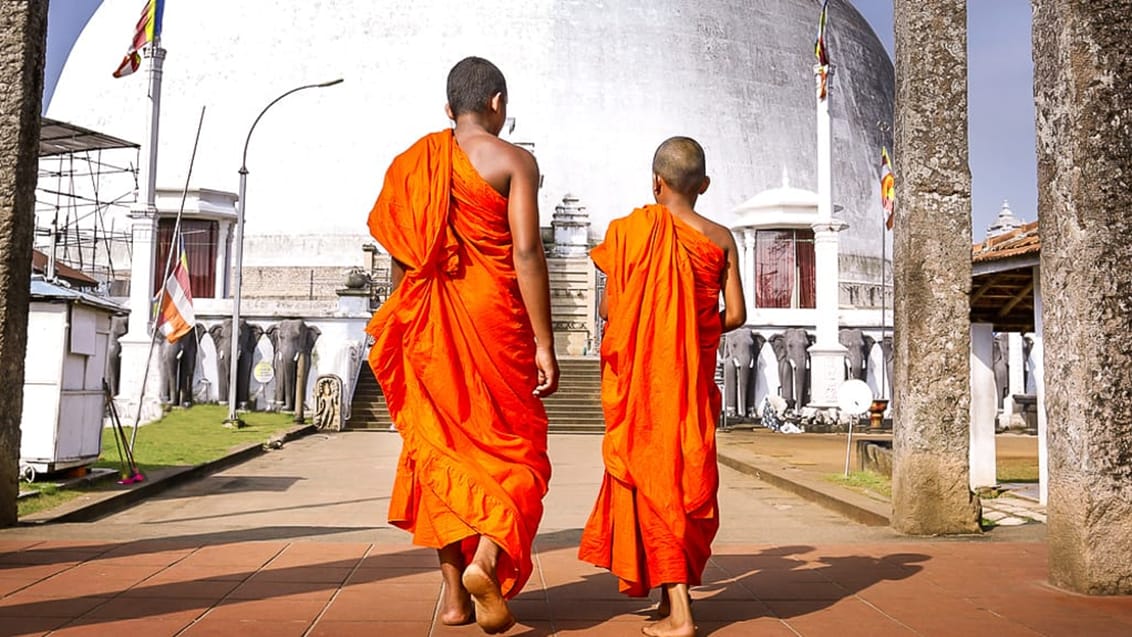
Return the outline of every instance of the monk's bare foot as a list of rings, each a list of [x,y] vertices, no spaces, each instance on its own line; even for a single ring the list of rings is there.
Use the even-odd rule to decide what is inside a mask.
[[[656,608],[656,613],[659,618],[667,618],[671,613],[671,606],[668,595],[662,588],[661,591],[661,598]],[[691,599],[689,595],[689,607],[691,604]]]
[[[649,637],[695,637],[695,627],[690,621],[679,624],[673,622],[671,617],[659,621],[642,627],[642,633]]]
[[[474,561],[464,571],[462,578],[463,586],[471,596],[474,606],[476,622],[486,634],[495,634],[504,632],[514,625],[515,621],[496,581],[486,570]]]
[[[474,619],[472,600],[467,590],[461,585],[455,587],[445,583],[441,599],[441,605],[439,611],[439,618],[442,624],[450,626],[459,626],[473,623]]]

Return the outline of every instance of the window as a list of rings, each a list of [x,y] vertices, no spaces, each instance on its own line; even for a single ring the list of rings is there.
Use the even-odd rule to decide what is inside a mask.
[[[813,231],[804,229],[785,229],[781,230],[756,230],[755,251],[755,306],[761,308],[815,308],[815,264]]]
[[[215,298],[216,271],[215,271],[218,246],[218,222],[214,220],[182,219],[181,231],[183,235],[189,268],[191,291],[194,298]],[[154,265],[154,296],[161,288],[175,223],[175,218],[161,218],[158,223],[156,259]]]

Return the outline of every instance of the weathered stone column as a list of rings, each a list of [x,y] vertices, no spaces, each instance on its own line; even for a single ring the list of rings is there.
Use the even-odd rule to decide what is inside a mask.
[[[7,0],[0,4],[0,291],[0,379],[0,492],[0,527],[14,524],[17,516],[18,468],[28,307],[34,222],[34,208],[47,21],[47,2],[36,0]]]
[[[1051,583],[1088,594],[1132,594],[1132,266],[1132,104],[1127,83],[1132,74],[1127,35],[1132,32],[1132,0],[1035,0],[1033,4],[1034,78],[1038,151],[1038,204],[1042,243],[1040,272],[1043,307],[1045,402],[1048,426],[1049,476],[1047,537]]]
[[[895,329],[893,527],[910,535],[979,532],[980,504],[968,487],[969,413],[969,292],[971,281],[971,217],[967,130],[966,4],[964,0],[895,0],[896,95],[894,167],[897,203],[894,234]]]

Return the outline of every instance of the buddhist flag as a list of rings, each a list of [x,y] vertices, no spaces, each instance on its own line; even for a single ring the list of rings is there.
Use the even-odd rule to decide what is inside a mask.
[[[163,288],[156,325],[170,343],[175,342],[184,335],[193,330],[195,323],[195,314],[193,308],[187,256],[182,236],[179,242],[179,257]]]
[[[818,93],[819,100],[824,100],[827,95],[827,83],[830,63],[825,38],[827,19],[828,0],[823,0],[819,17],[819,21],[815,45],[815,55],[817,59],[818,71],[820,78]]]
[[[164,0],[147,0],[135,28],[134,36],[129,50],[117,69],[112,73],[115,78],[123,77],[136,71],[140,67],[141,61],[140,52],[146,44],[153,42],[160,37],[164,4]]]
[[[885,224],[887,229],[892,230],[894,223],[894,206],[895,200],[894,177],[889,156],[886,147],[882,147],[882,154],[881,177],[880,181],[882,206],[887,215]]]

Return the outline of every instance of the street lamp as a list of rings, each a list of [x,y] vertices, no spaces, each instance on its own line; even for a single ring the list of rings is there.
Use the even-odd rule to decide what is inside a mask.
[[[239,172],[240,177],[238,198],[239,204],[236,221],[234,242],[235,256],[232,321],[228,402],[229,410],[227,423],[237,423],[236,403],[237,391],[239,344],[239,329],[241,294],[243,227],[246,208],[246,180],[248,172],[246,165],[247,152],[251,137],[259,121],[270,108],[283,99],[292,94],[307,89],[329,87],[340,83],[344,80],[340,78],[327,82],[300,86],[287,91],[268,103],[255,119],[248,133],[243,151],[241,166]]]

